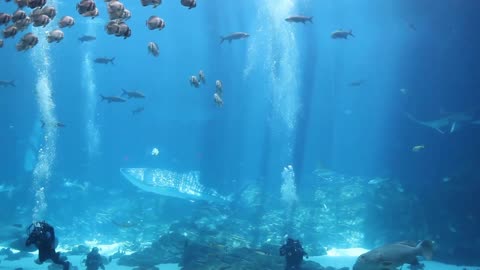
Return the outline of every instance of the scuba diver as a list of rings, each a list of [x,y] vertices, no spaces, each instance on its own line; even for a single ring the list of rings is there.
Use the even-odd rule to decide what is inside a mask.
[[[53,227],[44,221],[32,223],[28,228],[27,231],[29,235],[25,243],[27,247],[33,244],[38,248],[39,252],[39,257],[34,261],[38,264],[41,264],[50,258],[55,264],[63,265],[63,270],[69,270],[70,264],[66,259],[60,257],[60,253],[55,251],[56,245],[56,240],[54,231]]]
[[[300,240],[295,240],[291,238],[287,238],[286,244],[282,245],[280,249],[280,256],[285,256],[286,261],[286,265],[285,269],[288,270],[297,270],[301,269],[300,266],[303,261],[303,259],[304,255],[308,260],[308,255],[304,250],[299,241]]]
[[[105,270],[105,267],[103,263],[103,259],[101,255],[100,256],[99,251],[97,247],[93,247],[95,248],[92,248],[91,252],[87,254],[87,256],[86,260],[84,260],[85,265],[87,268],[87,270],[97,270],[100,268],[104,270]]]

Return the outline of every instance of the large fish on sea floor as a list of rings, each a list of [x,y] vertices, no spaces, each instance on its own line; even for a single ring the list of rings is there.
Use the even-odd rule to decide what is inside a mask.
[[[425,240],[416,245],[408,242],[402,242],[386,245],[372,250],[359,256],[353,267],[353,270],[395,270],[404,264],[419,265],[417,256],[423,256],[425,259],[430,260],[433,253],[433,241]]]
[[[124,177],[134,185],[143,190],[165,196],[189,200],[196,200],[215,202],[228,202],[228,198],[222,196],[215,191],[207,189],[199,182],[200,174],[198,171],[193,171],[186,173],[179,173],[167,170],[155,168],[121,168],[120,171]]]

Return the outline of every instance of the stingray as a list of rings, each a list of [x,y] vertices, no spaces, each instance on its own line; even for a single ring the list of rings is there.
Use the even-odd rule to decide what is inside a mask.
[[[406,113],[407,117],[414,122],[419,124],[433,129],[443,134],[447,132],[452,133],[462,126],[466,124],[473,124],[476,122],[472,122],[473,116],[470,114],[462,112],[458,113],[453,113],[441,118],[429,121],[421,121],[417,119],[410,114]]]
[[[134,185],[142,190],[164,196],[196,201],[221,202],[228,202],[228,198],[222,196],[214,190],[204,187],[200,182],[200,173],[197,171],[193,171],[182,173],[156,168],[121,168],[120,171],[124,177]]]

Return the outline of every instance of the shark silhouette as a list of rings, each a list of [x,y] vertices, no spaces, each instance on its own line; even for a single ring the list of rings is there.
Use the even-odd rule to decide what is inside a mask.
[[[185,173],[180,173],[162,169],[154,168],[121,168],[120,170],[121,174],[135,186],[145,191],[165,196],[197,201],[198,200],[212,202],[228,202],[229,198],[220,195],[214,190],[208,189],[200,183],[200,173],[197,171],[193,171]]]
[[[462,112],[457,113],[451,113],[441,118],[429,121],[421,121],[417,119],[410,114],[406,112],[406,116],[411,120],[416,123],[433,129],[443,134],[447,132],[452,133],[459,129],[461,127],[467,124],[480,124],[480,120],[473,121],[473,115],[468,113]]]

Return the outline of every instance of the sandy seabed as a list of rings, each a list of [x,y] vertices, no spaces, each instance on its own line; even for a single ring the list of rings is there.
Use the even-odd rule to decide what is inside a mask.
[[[6,261],[4,256],[0,256],[0,269],[2,270],[6,269],[13,270],[17,268],[21,268],[24,270],[46,270],[50,264],[48,262],[41,265],[34,264],[34,261],[37,256],[37,253],[33,253],[35,257],[29,257],[14,261]],[[347,267],[352,267],[358,255],[353,256],[351,255],[339,255],[331,256],[327,255],[325,256],[311,257],[308,259],[319,263],[323,266],[331,266],[336,268]],[[433,261],[422,261],[425,265],[425,270],[480,270],[480,266],[463,266],[451,265]],[[68,256],[68,260],[72,263],[73,266],[77,266],[80,270],[85,268],[82,262],[86,256]],[[110,264],[106,265],[106,269],[130,270],[134,267],[123,266],[117,265],[118,259],[112,261]],[[161,270],[180,270],[179,266],[175,264],[162,264],[156,266]]]

